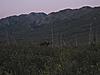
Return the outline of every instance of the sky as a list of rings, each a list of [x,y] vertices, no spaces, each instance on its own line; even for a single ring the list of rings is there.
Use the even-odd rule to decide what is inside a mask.
[[[58,11],[64,9],[70,8],[74,9],[75,8],[79,8],[85,6],[92,6],[93,7],[100,6],[100,0],[0,0],[0,18],[3,18],[9,16],[23,14],[27,14],[31,12],[44,12],[48,14],[48,13]]]

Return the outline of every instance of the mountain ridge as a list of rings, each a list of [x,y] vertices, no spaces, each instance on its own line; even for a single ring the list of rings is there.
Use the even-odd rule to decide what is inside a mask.
[[[32,12],[29,14],[24,14],[17,16],[13,16],[1,19],[0,20],[0,41],[2,42],[0,43],[10,41],[8,40],[15,41],[12,39],[15,39],[17,41],[22,40],[27,41],[27,40],[31,42],[34,41],[39,42],[44,41],[46,40],[51,42],[52,32],[51,30],[53,26],[54,33],[53,31],[54,39],[55,43],[58,43],[59,35],[60,34],[62,34],[64,36],[63,39],[66,43],[75,41],[76,37],[76,35],[78,36],[77,40],[81,42],[79,43],[86,41],[86,43],[88,42],[89,38],[89,28],[90,24],[96,25],[95,27],[97,32],[98,40],[99,42],[99,36],[100,30],[99,32],[100,26],[100,21],[99,23],[100,16],[99,18],[100,12],[100,7],[92,7],[86,6],[79,9],[69,9],[61,10],[57,12],[53,12],[49,14],[42,13],[38,13]],[[94,19],[95,18],[97,19]]]

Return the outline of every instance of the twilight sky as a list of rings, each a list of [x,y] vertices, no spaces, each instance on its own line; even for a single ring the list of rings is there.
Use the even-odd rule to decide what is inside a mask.
[[[100,6],[100,0],[0,0],[0,18],[7,17],[8,16],[20,14],[34,12],[44,12],[49,13],[53,11],[58,11],[63,9],[72,8],[79,8],[83,6],[94,6],[92,7],[96,6]]]

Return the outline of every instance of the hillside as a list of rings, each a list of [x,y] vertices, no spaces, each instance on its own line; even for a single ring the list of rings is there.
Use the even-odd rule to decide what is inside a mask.
[[[58,44],[59,42],[60,37],[62,37],[62,39],[66,44],[70,44],[72,45],[74,44],[76,39],[78,40],[78,44],[86,44],[90,41],[89,40],[90,24],[92,27],[92,31],[94,32],[95,30],[96,38],[97,42],[99,42],[100,32],[100,14],[100,7],[90,7],[86,6],[79,9],[68,9],[62,10],[58,12],[53,12],[47,15],[48,14],[42,13],[33,13],[35,12],[28,14],[24,14],[17,16],[12,16],[5,18],[1,19],[0,22],[0,38],[1,44],[4,43],[10,43],[14,44],[16,40],[17,42],[19,41],[33,42],[40,42],[47,41],[51,42],[52,32],[51,30],[53,30],[53,40],[55,44]]]

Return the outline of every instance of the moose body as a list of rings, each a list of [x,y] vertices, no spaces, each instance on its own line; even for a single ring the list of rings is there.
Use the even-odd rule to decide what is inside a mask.
[[[51,44],[47,41],[43,41],[45,42],[40,43],[40,46],[49,46]]]

